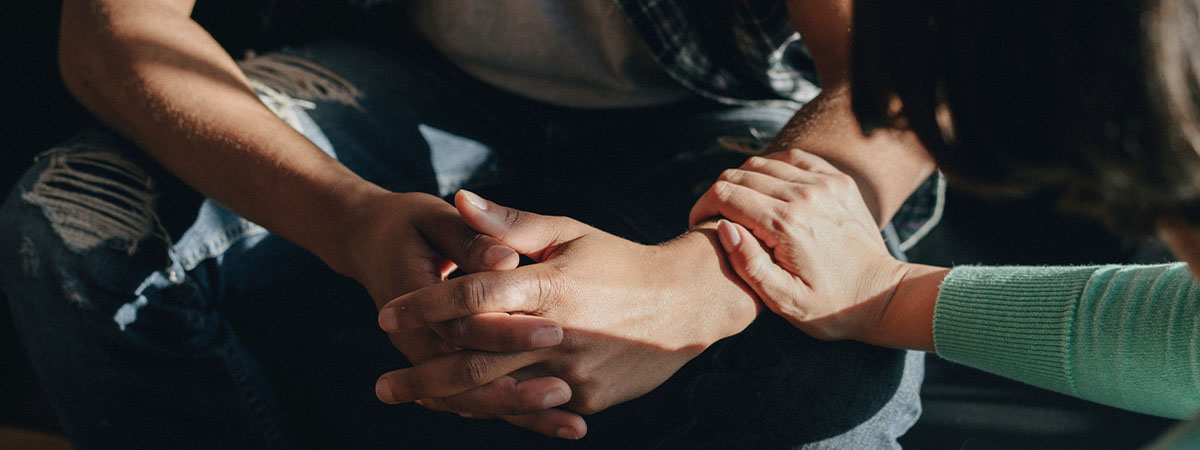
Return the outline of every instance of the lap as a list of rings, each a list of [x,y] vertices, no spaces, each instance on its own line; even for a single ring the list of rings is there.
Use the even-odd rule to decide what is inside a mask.
[[[578,444],[551,440],[497,422],[484,423],[426,411],[413,405],[387,406],[375,401],[371,388],[377,375],[406,363],[377,328],[370,300],[353,282],[330,273],[315,257],[212,203],[200,199],[122,140],[105,132],[88,134],[51,153],[26,178],[5,206],[5,231],[19,230],[1,249],[8,255],[51,255],[56,259],[27,264],[5,276],[6,291],[38,271],[58,270],[56,298],[65,307],[74,293],[96,301],[99,308],[32,310],[46,291],[10,295],[28,334],[68,313],[94,316],[79,328],[103,328],[113,343],[96,364],[128,372],[115,384],[136,385],[148,377],[139,368],[202,353],[198,364],[175,364],[152,376],[196,382],[193,372],[211,372],[211,389],[247,391],[236,403],[246,410],[281,408],[289,417],[247,421],[248,427],[287,427],[314,447],[357,442],[365,446],[442,445],[582,446],[677,444],[726,446],[760,435],[764,444],[808,442],[831,437],[871,418],[895,396],[905,366],[903,354],[849,343],[818,343],[769,316],[697,358],[658,391],[595,416],[592,436]],[[420,47],[386,51],[339,43],[325,43],[286,52],[287,57],[266,56],[247,71],[278,71],[343,90],[337,95],[275,105],[302,133],[365,178],[393,190],[447,194],[467,185],[497,200],[542,213],[569,215],[621,236],[648,243],[669,239],[684,229],[688,207],[723,168],[737,166],[790,118],[790,110],[775,108],[727,108],[702,101],[636,111],[571,111],[516,98],[474,82]],[[86,196],[59,220],[38,189],[59,186],[46,178],[56,167],[70,174],[91,174],[66,192]],[[128,175],[133,170],[138,204],[93,188]],[[62,338],[37,340],[39,359],[51,361],[58,346],[87,344],[89,338],[81,333],[71,342]],[[78,362],[58,361],[39,370],[51,385],[69,384],[51,373],[82,374]],[[101,235],[68,221],[82,212],[117,223]],[[148,344],[143,364],[117,364],[131,339]],[[304,81],[264,78],[267,87],[291,97]],[[57,404],[86,395],[87,390],[63,388]],[[176,341],[193,346],[161,346],[174,329]],[[159,412],[175,423],[185,408]],[[330,73],[316,71],[295,58],[328,68]],[[72,422],[83,433],[96,431]]]

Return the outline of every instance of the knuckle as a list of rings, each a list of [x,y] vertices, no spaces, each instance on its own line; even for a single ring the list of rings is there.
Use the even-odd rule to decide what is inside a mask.
[[[803,222],[805,218],[803,213],[799,210],[795,208],[788,208],[783,216],[783,226],[789,229],[794,226]]]
[[[729,201],[733,195],[733,184],[725,180],[719,180],[713,185],[712,190],[714,196],[718,201],[725,202]]]
[[[833,175],[836,187],[841,190],[858,192],[858,187],[857,183],[853,177],[847,174],[842,173],[838,173]]]
[[[814,195],[813,191],[814,187],[808,184],[802,184],[798,183],[793,185],[793,188],[790,193],[789,202],[795,203],[807,201]]]
[[[748,159],[743,165],[743,167],[749,169],[761,167],[768,163],[769,159],[759,156],[753,156]]]
[[[536,293],[536,304],[532,306],[528,312],[543,313],[548,310],[555,302],[560,288],[562,276],[560,271],[555,270],[553,271],[543,271],[539,272],[532,282],[535,284],[534,289]]]
[[[476,277],[461,285],[461,292],[459,297],[462,303],[462,309],[471,314],[476,314],[484,312],[486,302],[490,292],[489,284],[480,278]]]
[[[485,245],[489,240],[487,236],[480,233],[468,232],[462,237],[461,248],[466,250],[467,254],[476,254],[484,250]]]
[[[741,177],[740,170],[731,168],[723,170],[717,180],[724,181],[728,181],[732,182],[736,180]]]
[[[791,302],[781,301],[777,303],[780,315],[786,317],[789,321],[793,321],[799,323],[806,323],[811,319],[805,309],[799,305]]]
[[[768,225],[770,229],[776,232],[786,232],[790,224],[795,222],[799,214],[792,208],[786,204],[782,204],[772,208]]]
[[[762,285],[766,278],[765,268],[761,257],[746,257],[744,260],[745,281],[753,285]]]
[[[833,191],[836,185],[836,180],[830,177],[826,176],[821,177],[817,178],[813,185],[818,191],[823,194],[828,192]]]
[[[489,359],[483,355],[477,353],[473,353],[465,356],[461,363],[461,368],[459,375],[461,381],[470,386],[478,386],[492,380],[488,380],[492,365]]]
[[[467,342],[470,337],[470,328],[465,317],[449,321],[446,325],[446,339],[455,344],[462,344]]]
[[[789,302],[787,303],[788,309],[788,315],[798,322],[805,323],[811,322],[819,318],[819,315],[815,311],[800,304]]]
[[[505,213],[503,220],[505,224],[513,225],[519,223],[522,219],[522,215],[523,213],[519,210],[512,208],[503,208]]]

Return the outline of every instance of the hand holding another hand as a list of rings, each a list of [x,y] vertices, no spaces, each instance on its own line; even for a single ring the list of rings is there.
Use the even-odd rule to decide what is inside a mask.
[[[466,272],[513,269],[518,265],[519,257],[513,250],[496,239],[469,228],[453,206],[436,196],[420,193],[384,193],[370,198],[358,209],[364,213],[352,221],[355,228],[345,233],[346,256],[330,261],[336,270],[355,279],[364,286],[378,307],[397,297],[424,287],[440,283],[459,266]],[[472,342],[475,350],[496,351],[518,351],[556,345],[562,337],[561,328],[551,320],[532,316],[512,316],[505,314],[486,314],[463,319],[455,331],[469,330],[480,337]],[[416,328],[388,335],[392,342],[414,364],[458,350],[430,328]]]
[[[563,327],[562,344],[533,351],[509,353],[463,350],[381,376],[378,391],[380,398],[391,403],[423,399],[422,405],[459,412],[507,415],[510,422],[550,435],[581,437],[586,430],[581,419],[573,423],[565,411],[545,408],[558,405],[549,397],[555,389],[561,391],[562,408],[588,415],[642,395],[659,386],[687,362],[717,340],[740,331],[756,317],[756,307],[749,297],[722,303],[713,300],[719,290],[709,284],[722,283],[738,290],[728,279],[697,281],[695,264],[720,265],[708,237],[694,233],[660,246],[646,246],[627,241],[567,218],[543,216],[500,206],[463,191],[455,198],[459,212],[471,227],[495,238],[538,262],[518,269],[469,274],[404,295],[388,303],[380,312],[380,325],[391,333],[427,328],[459,330],[462,318],[497,312],[512,312],[552,320]],[[442,336],[462,348],[475,348],[469,335],[452,333]],[[691,248],[709,252],[708,259],[686,254]],[[513,389],[533,382],[539,383],[521,394]],[[566,386],[543,380],[549,375],[566,382]]]
[[[735,222],[721,221],[717,232],[735,271],[761,298],[767,307],[810,335],[825,340],[851,339],[868,341],[886,313],[897,285],[905,275],[907,266],[890,255],[873,218],[852,178],[817,156],[799,149],[749,159],[741,168],[727,170],[694,206],[689,219],[694,223],[718,215]]]

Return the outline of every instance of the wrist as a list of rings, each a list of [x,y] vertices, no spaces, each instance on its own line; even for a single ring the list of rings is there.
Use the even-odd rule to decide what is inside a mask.
[[[739,333],[749,325],[763,308],[751,289],[743,283],[727,262],[727,257],[719,243],[714,221],[696,227],[673,240],[658,246],[658,267],[666,268],[666,278],[670,283],[667,298],[676,299],[681,302],[680,307],[688,309],[706,346],[716,341]]]
[[[309,242],[300,244],[313,252],[337,273],[357,279],[359,274],[363,272],[363,255],[368,254],[363,247],[363,242],[372,242],[367,237],[378,233],[380,221],[377,217],[384,209],[388,197],[398,195],[366,182],[361,185],[352,185],[333,190],[320,217],[311,224],[314,232]]]
[[[896,268],[896,282],[890,296],[875,326],[867,328],[863,334],[855,339],[874,345],[892,348],[911,349],[933,352],[933,317],[941,282],[949,272],[948,268],[898,262]]]

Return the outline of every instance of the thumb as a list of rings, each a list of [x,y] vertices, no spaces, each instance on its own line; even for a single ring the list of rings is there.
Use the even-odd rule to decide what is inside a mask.
[[[788,281],[793,278],[790,272],[776,264],[770,255],[748,229],[723,219],[718,222],[718,238],[727,254],[729,262],[735,272],[760,298],[768,308],[777,314],[786,317],[782,301],[788,298]]]
[[[519,253],[527,255],[538,261],[542,261],[561,245],[576,239],[588,233],[592,228],[572,219],[555,216],[546,216],[503,206],[487,200],[469,191],[459,190],[455,196],[455,205],[464,220],[469,226],[477,231],[494,237]]]

